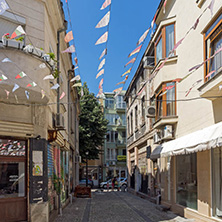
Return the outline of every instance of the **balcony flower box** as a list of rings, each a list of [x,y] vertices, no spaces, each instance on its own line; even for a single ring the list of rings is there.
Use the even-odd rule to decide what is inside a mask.
[[[8,39],[3,37],[2,40],[4,46],[9,47],[15,48],[18,49],[23,49],[24,45],[24,41],[14,40],[16,39]]]
[[[24,49],[25,52],[33,54],[39,57],[44,57],[42,56],[46,54],[45,53],[44,50],[37,48],[31,45],[26,45]]]

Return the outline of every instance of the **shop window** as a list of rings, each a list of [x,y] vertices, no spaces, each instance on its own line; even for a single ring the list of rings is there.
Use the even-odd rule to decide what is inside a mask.
[[[208,29],[205,33],[204,35],[205,45],[205,59],[207,59],[214,55],[216,51],[220,49],[222,46],[222,12]],[[222,71],[222,51],[220,51],[220,52],[216,54],[216,56],[205,63],[205,80],[209,80],[210,79],[215,75],[221,71]],[[209,73],[210,75],[210,76],[208,75]]]
[[[174,52],[170,54],[170,53],[173,48],[175,44],[174,33],[174,24],[169,24],[171,25],[163,26],[162,28],[159,35],[156,40],[155,43],[155,58],[156,64],[163,58],[174,55]]]
[[[14,163],[8,162],[1,162],[0,165],[0,198],[7,198],[24,197],[25,195],[25,163],[23,162],[12,162]]]
[[[177,175],[176,190],[176,199],[177,203],[183,206],[191,208],[197,210],[197,162],[196,153],[191,154],[187,155],[176,156],[176,171]]]
[[[221,219],[222,219],[222,147],[220,147],[212,150],[212,161],[213,165],[212,170],[212,180],[213,189],[212,187],[213,195],[213,216],[217,217]]]
[[[156,94],[156,119],[167,116],[172,116],[176,115],[176,98],[175,87],[176,87],[174,82],[170,82],[168,83],[164,83],[159,89]]]

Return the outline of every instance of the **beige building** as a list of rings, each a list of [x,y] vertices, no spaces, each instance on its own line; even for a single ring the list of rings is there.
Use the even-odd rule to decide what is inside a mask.
[[[222,46],[222,34],[221,30],[222,20],[222,12],[221,1],[215,1],[213,6],[212,13],[209,6],[212,1],[208,0],[192,1],[182,1],[168,0],[163,14],[164,1],[160,2],[156,19],[156,31],[152,37],[140,64],[126,94],[127,107],[128,133],[127,151],[128,157],[128,169],[131,174],[131,180],[136,191],[141,191],[141,180],[142,168],[139,162],[143,158],[143,163],[148,179],[147,192],[149,196],[156,196],[161,193],[161,203],[169,207],[174,211],[197,221],[218,221],[222,220],[221,173],[221,150],[221,141],[222,137],[221,130],[222,123],[221,104],[222,93],[220,89],[222,69],[222,54],[220,50]],[[169,58],[160,70],[156,72],[179,40],[183,41]],[[190,70],[210,57],[214,56],[197,69]],[[147,82],[145,89],[141,94],[144,78]],[[147,158],[142,157],[142,152],[146,152]],[[139,122],[144,122],[146,130],[142,130],[144,126]],[[149,147],[153,153],[149,155]],[[145,112],[143,105],[145,100]]]
[[[0,16],[0,36],[9,33],[9,37],[20,24],[25,31],[27,35],[10,40],[5,35],[0,43],[0,74],[1,78],[0,85],[0,150],[0,221],[48,221],[53,212],[58,212],[69,200],[69,195],[78,183],[79,167],[79,156],[78,133],[79,98],[76,89],[71,87],[70,79],[75,75],[70,54],[60,54],[59,63],[61,72],[58,79],[43,80],[43,78],[51,74],[56,74],[57,61],[57,33],[60,38],[59,53],[69,46],[64,41],[66,30],[66,23],[62,7],[62,3],[58,0],[6,0],[10,8]],[[59,89],[51,89],[56,83],[60,85]],[[65,97],[59,99],[64,91]],[[5,58],[7,62],[2,62]]]

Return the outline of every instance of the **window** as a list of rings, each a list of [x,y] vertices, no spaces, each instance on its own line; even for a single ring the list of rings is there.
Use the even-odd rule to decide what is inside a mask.
[[[135,110],[135,129],[137,129],[138,125],[138,109],[136,105]]]
[[[220,14],[220,15],[215,21],[208,29],[204,35],[205,43],[205,59],[207,59],[211,57],[216,51],[222,47],[222,14]],[[216,54],[216,56],[205,63],[205,76],[209,76],[206,79],[207,80],[211,79],[212,77],[221,71],[222,71],[222,51],[220,51],[220,52]],[[211,73],[212,73],[210,76],[207,75]]]
[[[126,131],[122,131],[122,137],[123,139],[126,138]]]
[[[122,155],[126,155],[126,149],[123,149],[122,151]]]
[[[143,96],[141,101],[141,105],[142,117],[142,125],[145,121],[145,96]]]
[[[116,108],[123,109],[127,108],[126,107],[126,104],[124,100],[123,96],[119,96],[121,95],[117,96],[116,101]]]
[[[160,59],[164,58],[169,56],[169,53],[171,56],[175,54],[173,53],[170,54],[170,53],[173,48],[175,43],[174,32],[174,24],[173,24],[162,27],[162,28],[159,35],[156,40],[155,43],[155,52],[156,64],[158,63]]]
[[[213,216],[218,217],[221,219],[222,219],[222,147],[217,148],[213,149],[212,150],[212,155],[213,159],[212,164],[213,162],[212,173],[212,177],[213,181],[212,185],[213,197]]]
[[[106,114],[106,118],[109,122],[109,125],[116,125],[118,122],[119,116],[116,114]]]
[[[175,86],[175,82],[170,82],[168,83],[164,83],[161,88],[157,91],[156,96],[156,119],[158,119],[165,116],[172,116],[176,115],[176,104],[175,99],[176,101]]]
[[[176,159],[177,182],[176,187],[176,199],[177,203],[183,206],[191,208],[197,210],[197,166],[196,153],[193,153],[193,154],[177,156]]]
[[[126,115],[124,114],[121,115],[122,125],[125,126],[126,126]]]
[[[128,137],[130,134],[130,119],[128,115],[127,122],[127,127]]]
[[[113,143],[117,141],[118,139],[118,132],[114,131],[108,131],[107,134],[106,138],[107,142],[109,142]]]
[[[110,109],[114,109],[114,99],[112,98],[106,98],[105,103],[105,108]]]
[[[131,112],[130,117],[130,123],[131,121],[130,128],[131,126],[130,132],[132,135],[133,131],[133,112]]]

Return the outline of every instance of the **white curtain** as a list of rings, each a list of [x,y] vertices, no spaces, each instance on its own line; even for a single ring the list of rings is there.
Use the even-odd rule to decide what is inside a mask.
[[[166,57],[168,56],[169,52],[173,49],[174,45],[174,24],[167,26],[166,27]],[[174,54],[171,54],[172,57]]]

